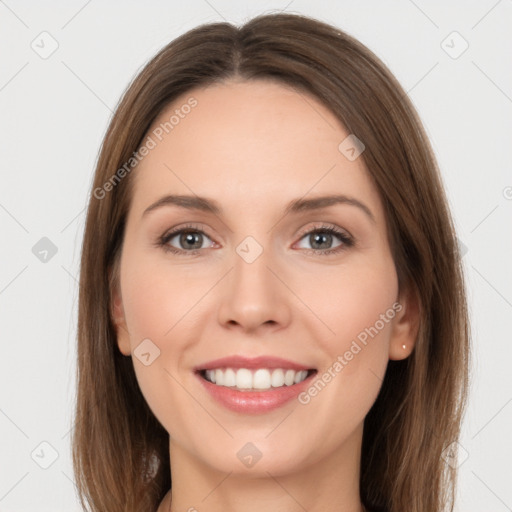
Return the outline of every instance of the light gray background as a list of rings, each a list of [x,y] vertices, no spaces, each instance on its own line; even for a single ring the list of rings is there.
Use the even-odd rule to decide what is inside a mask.
[[[86,199],[99,146],[114,107],[130,80],[146,61],[172,39],[200,23],[222,20],[239,23],[254,15],[275,10],[303,13],[337,25],[362,41],[382,59],[402,83],[420,113],[439,160],[462,245],[467,249],[465,257],[475,347],[470,404],[461,441],[462,460],[457,512],[512,511],[512,444],[510,438],[512,419],[512,345],[509,328],[512,310],[512,277],[509,271],[512,253],[512,176],[511,169],[512,99],[512,0],[450,1],[401,0],[380,2],[334,1],[243,1],[213,0],[133,2],[64,1],[47,2],[0,0],[0,106],[1,110],[0,209],[1,245],[0,288],[0,512],[51,511],[78,511],[69,448],[74,391],[77,278]],[[31,250],[42,237],[50,238],[58,252],[43,263]],[[39,53],[50,51],[53,37],[59,48],[44,60]],[[465,44],[455,31],[470,45],[457,59]]]

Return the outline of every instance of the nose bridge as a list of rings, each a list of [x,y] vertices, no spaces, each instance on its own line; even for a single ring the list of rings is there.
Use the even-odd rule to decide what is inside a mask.
[[[236,247],[233,256],[233,267],[222,294],[219,312],[219,321],[224,324],[235,323],[248,330],[253,330],[264,324],[286,324],[289,319],[289,311],[282,285],[269,268],[273,269],[278,266],[273,257],[272,250],[268,247],[269,239],[265,238],[266,246],[259,242],[253,236],[247,236]]]
[[[234,283],[239,292],[249,292],[249,296],[266,295],[276,295],[268,292],[276,283],[270,283],[268,278],[270,273],[267,267],[272,266],[272,255],[267,242],[265,248],[252,237],[246,237],[236,248],[236,256],[234,259]]]

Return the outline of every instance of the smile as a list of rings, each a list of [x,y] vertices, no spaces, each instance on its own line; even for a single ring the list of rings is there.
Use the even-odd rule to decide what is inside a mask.
[[[266,368],[252,369],[242,368],[238,369],[234,368],[214,369],[204,370],[201,374],[204,379],[218,386],[228,387],[242,391],[261,390],[266,390],[299,384],[316,370],[302,370],[298,371],[291,369],[285,369],[281,368],[271,369]]]
[[[193,368],[194,373],[206,394],[218,404],[232,411],[244,414],[262,414],[281,407],[290,402],[309,386],[318,369],[303,363],[269,355],[262,355],[250,357],[238,354],[202,363]]]

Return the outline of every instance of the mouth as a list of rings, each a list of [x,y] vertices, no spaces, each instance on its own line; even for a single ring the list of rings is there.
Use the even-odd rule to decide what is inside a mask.
[[[224,367],[222,368],[214,368],[199,370],[197,372],[201,378],[216,386],[230,388],[237,391],[248,392],[266,391],[280,388],[293,386],[301,383],[313,375],[317,373],[317,369],[297,370],[289,368],[244,368]]]
[[[312,381],[317,372],[317,368],[312,368],[297,362],[273,356],[262,355],[255,357],[248,357],[240,355],[233,355],[198,365],[193,370],[204,391],[218,404],[232,411],[242,414],[263,414],[277,409],[284,406],[298,396]]]

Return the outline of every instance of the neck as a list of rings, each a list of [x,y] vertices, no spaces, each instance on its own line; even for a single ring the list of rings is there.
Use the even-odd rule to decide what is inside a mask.
[[[303,510],[310,512],[362,512],[362,508],[359,495],[359,481],[362,429],[362,424],[341,446],[326,457],[316,460],[312,456],[307,460],[299,459],[292,471],[265,466],[262,458],[249,472],[239,472],[238,468],[227,473],[217,470],[186,450],[182,446],[171,440],[170,445],[172,488],[160,506],[158,512],[190,511],[213,512],[228,510],[237,510],[237,512],[259,512],[270,507],[283,512],[295,512]]]

